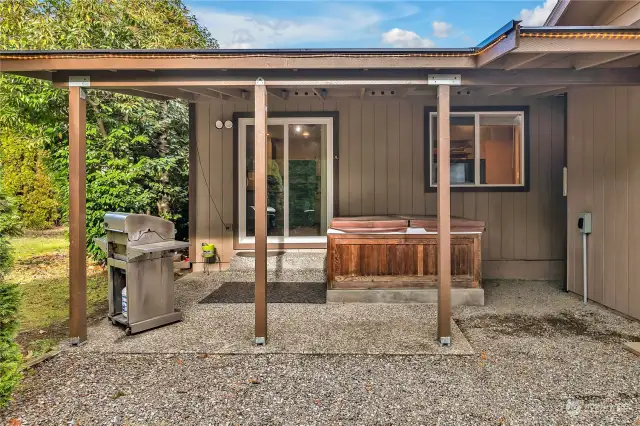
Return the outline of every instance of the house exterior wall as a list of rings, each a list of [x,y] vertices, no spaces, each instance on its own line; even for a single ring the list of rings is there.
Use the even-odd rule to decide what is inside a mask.
[[[497,97],[453,96],[452,106],[530,105],[530,192],[453,192],[451,196],[451,214],[485,221],[487,225],[482,244],[484,277],[541,278],[562,278],[564,274],[566,219],[565,201],[562,195],[562,172],[565,144],[564,100],[560,98],[526,99],[509,96]],[[339,210],[335,215],[406,214],[436,214],[436,193],[424,193],[424,107],[437,105],[435,97],[410,97],[374,100],[354,98],[329,98],[324,101],[318,98],[290,98],[287,102],[269,97],[269,111],[339,111],[339,188],[334,195],[339,201]],[[197,165],[196,176],[196,252],[193,261],[201,259],[201,242],[214,242],[220,251],[223,269],[234,253],[232,230],[223,225],[234,223],[233,211],[234,189],[233,129],[217,130],[214,125],[216,120],[231,120],[235,111],[253,111],[252,102],[227,102],[196,105],[196,139],[203,166]],[[211,195],[224,220],[218,217],[203,179],[203,171],[210,183]]]
[[[568,96],[568,121],[567,125],[568,145],[568,290],[583,295],[583,251],[582,238],[577,229],[577,215],[582,211],[592,211],[593,232],[588,237],[588,271],[588,298],[634,318],[640,318],[640,208],[640,87],[594,87],[571,90]]]

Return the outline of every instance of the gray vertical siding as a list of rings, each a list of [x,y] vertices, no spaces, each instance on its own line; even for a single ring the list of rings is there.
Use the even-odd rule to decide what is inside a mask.
[[[475,99],[469,97],[452,99],[452,105],[530,105],[531,189],[528,193],[486,192],[452,194],[452,214],[485,221],[487,226],[482,245],[485,276],[506,276],[528,278],[561,277],[566,250],[565,245],[566,219],[565,200],[562,196],[562,168],[564,159],[564,100],[560,98],[524,99],[504,96]],[[424,193],[424,106],[435,106],[435,98],[416,99],[412,97],[361,101],[356,98],[301,99],[295,98],[284,101],[269,97],[269,111],[338,111],[340,116],[338,166],[340,176],[338,192],[333,195],[339,199],[339,215],[404,214],[436,214],[436,193]],[[254,106],[251,102],[197,104],[197,131],[198,145],[213,196],[226,224],[233,223],[233,130],[217,130],[214,121],[231,119],[234,111],[250,111]],[[234,255],[232,234],[219,219],[211,203],[200,173],[196,173],[197,191],[197,248],[204,240],[218,245],[224,264]]]
[[[577,216],[581,211],[591,211],[593,220],[593,232],[588,238],[588,298],[635,318],[640,318],[640,227],[637,219],[640,214],[640,87],[598,87],[572,90],[568,98],[568,119],[567,138],[569,183],[568,192],[568,284],[571,291],[583,295],[583,277],[582,240],[576,226]]]

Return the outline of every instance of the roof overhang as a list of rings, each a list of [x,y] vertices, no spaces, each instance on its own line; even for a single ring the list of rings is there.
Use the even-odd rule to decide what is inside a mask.
[[[463,86],[499,86],[557,88],[571,85],[608,84],[640,85],[640,29],[625,27],[523,27],[513,20],[476,47],[455,49],[317,49],[207,50],[93,50],[71,51],[0,51],[0,71],[53,81],[57,87],[68,87],[70,77],[87,76],[91,87],[123,92],[161,86],[177,88],[172,92],[149,91],[151,95],[174,97],[188,92],[196,95],[203,88],[232,86],[238,89],[255,85],[256,77],[262,76],[272,88],[293,87],[354,86],[401,85],[414,86],[427,84],[427,74],[461,74]],[[232,93],[240,97],[242,92]]]

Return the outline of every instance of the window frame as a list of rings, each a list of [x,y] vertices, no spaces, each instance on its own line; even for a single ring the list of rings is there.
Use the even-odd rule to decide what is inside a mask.
[[[521,173],[524,183],[516,184],[482,184],[478,183],[470,184],[450,184],[451,192],[530,192],[530,170],[529,163],[530,151],[529,106],[516,105],[508,106],[477,106],[451,107],[451,114],[469,115],[473,114],[475,126],[474,158],[475,182],[479,181],[480,170],[479,166],[480,160],[480,114],[519,114],[523,116],[522,137],[522,144],[521,162],[523,169]],[[433,142],[431,121],[433,116],[437,116],[437,106],[427,106],[424,110],[424,189],[425,193],[437,192],[437,184],[432,184],[431,179],[433,172],[432,168]]]

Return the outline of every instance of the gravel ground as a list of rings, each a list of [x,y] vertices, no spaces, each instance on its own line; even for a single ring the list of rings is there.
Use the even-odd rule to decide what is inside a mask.
[[[112,326],[106,319],[89,329],[87,342],[80,348],[65,348],[69,351],[98,352],[114,354],[172,353],[243,354],[372,354],[407,355],[428,354],[473,355],[473,349],[456,324],[452,322],[452,347],[443,347],[436,342],[437,312],[435,305],[415,304],[321,304],[273,303],[268,305],[268,344],[264,346],[253,345],[255,312],[255,304],[239,303],[203,304],[199,302],[221,286],[228,273],[199,274],[195,272],[176,282],[177,306],[183,311],[183,321],[127,337],[121,328]],[[239,293],[244,289],[238,285]]]
[[[252,355],[158,354],[93,354],[82,351],[66,351],[29,374],[14,403],[1,415],[5,422],[16,417],[24,424],[140,425],[267,424],[315,424],[564,425],[640,425],[640,359],[622,349],[621,341],[640,340],[640,324],[623,318],[597,305],[583,307],[576,297],[561,292],[555,285],[542,282],[499,282],[486,285],[487,307],[456,307],[453,316],[475,350],[474,356],[308,355],[276,354]]]

